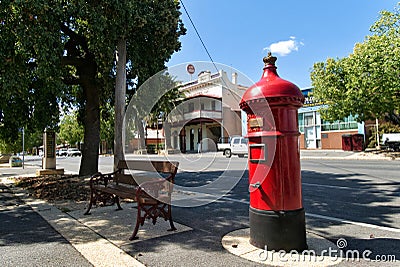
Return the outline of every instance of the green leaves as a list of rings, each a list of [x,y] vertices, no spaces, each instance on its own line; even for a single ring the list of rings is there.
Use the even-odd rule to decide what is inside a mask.
[[[60,124],[60,129],[57,137],[57,141],[58,143],[69,144],[73,146],[83,141],[84,132],[83,129],[82,125],[79,124],[77,118],[77,114],[76,112],[72,112],[72,113],[64,116]]]
[[[0,111],[4,117],[0,125],[0,138],[8,142],[12,142],[17,139],[16,131],[25,125],[27,132],[43,131],[46,126],[55,127],[58,121],[58,97],[62,89],[62,84],[59,79],[60,72],[57,67],[62,50],[60,43],[60,35],[57,24],[58,16],[57,8],[52,12],[46,12],[49,4],[42,1],[0,1],[1,18],[0,29],[2,38],[0,40],[0,85],[2,92],[0,96]]]
[[[372,35],[366,37],[363,43],[356,44],[352,54],[345,58],[341,59],[329,59],[325,62],[315,63],[311,75],[312,84],[314,87],[314,93],[317,98],[324,99],[329,106],[321,113],[324,119],[331,121],[341,119],[346,116],[357,114],[360,121],[370,119],[381,118],[389,114],[397,114],[400,109],[400,34],[399,28],[400,20],[400,15],[399,10],[397,7],[394,12],[383,11],[377,22],[371,27]]]
[[[0,7],[0,139],[7,143],[18,139],[18,131],[23,125],[28,133],[42,132],[45,127],[57,128],[61,107],[65,110],[72,107],[78,110],[78,115],[72,118],[84,123],[84,144],[80,174],[92,174],[98,170],[98,148],[101,133],[103,139],[111,139],[112,120],[100,118],[100,110],[108,109],[114,98],[115,74],[115,51],[119,39],[124,38],[127,42],[127,75],[130,86],[139,88],[140,84],[162,69],[173,52],[180,49],[179,37],[186,32],[180,19],[179,2],[175,0],[73,0],[69,1],[57,0],[2,1]],[[62,130],[61,137],[67,140],[63,133],[78,136],[73,129],[81,131],[77,123],[66,131]],[[69,142],[74,143],[82,140],[76,137],[68,137]],[[100,120],[104,128],[100,134]],[[73,122],[63,122],[63,127]]]
[[[167,0],[154,1],[150,0],[101,0],[91,1],[77,0],[69,1],[53,0],[9,1],[0,1],[0,91],[0,139],[15,140],[14,132],[23,126],[33,132],[38,131],[42,132],[45,127],[56,127],[59,120],[59,105],[79,107],[83,111],[86,105],[85,92],[88,84],[95,87],[101,98],[100,107],[113,102],[115,70],[115,52],[117,41],[122,37],[126,38],[128,45],[128,78],[137,83],[141,83],[164,67],[164,63],[168,60],[172,53],[180,49],[179,36],[186,32],[179,17],[179,1]]]

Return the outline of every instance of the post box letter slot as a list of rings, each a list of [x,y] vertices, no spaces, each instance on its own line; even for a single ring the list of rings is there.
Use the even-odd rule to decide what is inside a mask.
[[[266,156],[267,152],[265,148],[265,144],[251,144],[249,147],[250,152],[249,153],[249,160],[254,163],[260,162],[266,160]]]

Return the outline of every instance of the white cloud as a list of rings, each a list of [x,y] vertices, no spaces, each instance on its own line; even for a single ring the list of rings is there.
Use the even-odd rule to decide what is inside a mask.
[[[276,42],[271,44],[267,47],[264,48],[264,50],[269,50],[272,54],[276,54],[281,56],[285,56],[289,54],[294,51],[298,51],[300,46],[304,46],[304,44],[305,43],[296,41],[296,37],[292,36],[291,36],[289,40]]]

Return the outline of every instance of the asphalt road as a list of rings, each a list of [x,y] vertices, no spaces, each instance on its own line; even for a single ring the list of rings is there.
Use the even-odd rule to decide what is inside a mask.
[[[369,250],[373,253],[369,255],[370,259],[395,257],[400,260],[400,232],[400,166],[398,161],[333,159],[328,160],[320,159],[301,160],[304,205],[306,212],[307,230],[325,237],[335,243],[340,239],[344,239],[347,245],[342,249],[363,251]],[[191,154],[183,156],[171,156],[170,160],[180,160],[180,170],[176,177],[176,184],[202,193],[199,205],[191,207],[174,207],[174,220],[195,229],[184,236],[172,235],[159,239],[155,248],[153,241],[137,243],[134,247],[127,245],[123,249],[149,266],[178,266],[186,266],[196,261],[200,265],[207,265],[211,258],[214,266],[223,266],[227,262],[236,261],[238,267],[249,263],[226,253],[221,253],[223,249],[220,243],[222,236],[231,231],[248,227],[248,212],[249,202],[247,173],[245,169],[247,158],[242,159],[235,157],[227,159],[219,155],[202,155]],[[57,166],[71,172],[78,172],[80,158],[58,158]],[[238,183],[226,195],[223,188],[218,182],[221,176]],[[106,172],[112,170],[112,157],[100,157],[100,171]],[[357,266],[383,266],[381,262],[360,262]],[[40,161],[27,161],[27,164],[40,165]],[[344,266],[351,266],[353,262],[343,262]],[[170,256],[170,251],[174,251],[174,257]],[[392,262],[386,266],[395,266]]]
[[[307,160],[302,162],[302,170],[304,202],[308,212],[347,219],[387,227],[400,228],[400,167],[399,162],[389,161],[313,161]]]

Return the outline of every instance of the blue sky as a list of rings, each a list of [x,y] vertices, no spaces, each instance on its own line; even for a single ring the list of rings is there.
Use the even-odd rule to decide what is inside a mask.
[[[363,41],[366,35],[370,35],[369,28],[378,19],[380,10],[393,10],[399,0],[313,0],[297,1],[282,0],[278,1],[262,0],[237,1],[232,0],[182,0],[214,61],[233,67],[249,77],[254,82],[258,81],[261,77],[263,65],[262,59],[270,49],[278,59],[277,64],[279,77],[290,81],[302,88],[311,87],[310,70],[315,62],[325,61],[328,57],[335,58],[348,56],[352,51],[355,43]],[[182,49],[174,54],[167,64],[168,68],[180,64],[201,61],[209,61],[209,58],[194,30],[183,8],[182,9],[182,18],[187,29],[187,34],[180,39],[182,43]],[[196,68],[196,74],[203,69]]]

